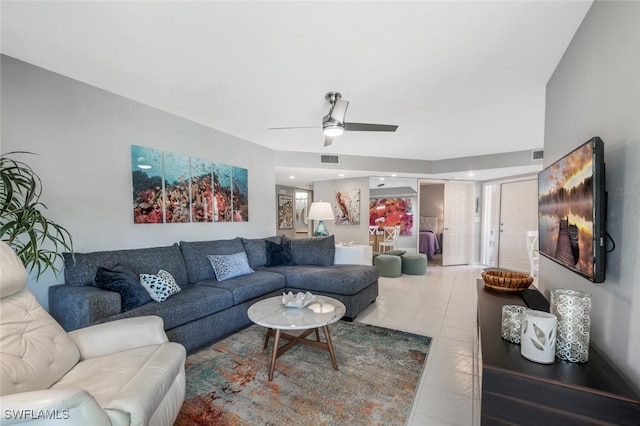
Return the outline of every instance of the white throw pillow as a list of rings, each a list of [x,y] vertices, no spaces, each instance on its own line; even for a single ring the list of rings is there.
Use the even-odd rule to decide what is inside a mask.
[[[215,273],[217,281],[221,281],[239,276],[250,274],[255,272],[249,265],[246,253],[243,251],[234,254],[226,255],[209,255],[207,256],[210,261]]]
[[[181,289],[173,277],[168,271],[160,270],[156,275],[150,274],[140,274],[140,282],[150,295],[152,299],[158,302],[162,302],[171,296],[181,291]]]

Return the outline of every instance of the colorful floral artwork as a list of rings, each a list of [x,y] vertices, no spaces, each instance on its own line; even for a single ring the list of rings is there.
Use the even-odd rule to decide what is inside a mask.
[[[376,199],[370,199],[369,208],[369,225],[381,227],[400,225],[400,235],[405,236],[409,236],[413,235],[413,198],[378,198]]]
[[[165,152],[132,144],[131,151],[134,223],[172,223],[248,221],[248,173],[246,169],[172,153]]]
[[[358,225],[360,222],[360,189],[351,189],[346,191],[336,191],[335,196],[334,208],[335,220],[336,225]]]

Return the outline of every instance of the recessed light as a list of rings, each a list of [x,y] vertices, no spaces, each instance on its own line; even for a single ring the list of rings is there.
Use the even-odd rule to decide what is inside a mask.
[[[384,181],[386,179],[384,177],[380,177],[379,179],[380,181]]]
[[[339,177],[343,177],[346,175],[344,173],[340,173],[339,176]]]
[[[397,177],[398,175],[394,173],[395,174],[391,174],[391,177]]]
[[[295,179],[295,176],[291,175],[290,177],[289,175],[289,179]]]

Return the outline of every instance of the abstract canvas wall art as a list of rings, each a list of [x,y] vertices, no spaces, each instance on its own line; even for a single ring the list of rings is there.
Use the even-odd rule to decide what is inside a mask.
[[[369,205],[369,226],[377,226],[382,222],[383,226],[400,226],[400,236],[409,236],[413,235],[413,198],[371,198]]]
[[[360,224],[360,189],[351,189],[344,191],[336,191],[335,195],[334,206],[335,221],[336,225],[356,225]]]

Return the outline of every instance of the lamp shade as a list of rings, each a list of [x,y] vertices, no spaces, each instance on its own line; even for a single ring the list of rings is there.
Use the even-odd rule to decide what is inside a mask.
[[[318,225],[313,235],[316,237],[321,237],[328,236],[329,232],[324,224],[324,220],[335,220],[331,205],[329,202],[313,202],[310,207],[308,215],[308,219],[315,220],[319,221]]]
[[[329,202],[312,202],[308,214],[308,219],[315,220],[333,220],[335,219],[331,205]]]

